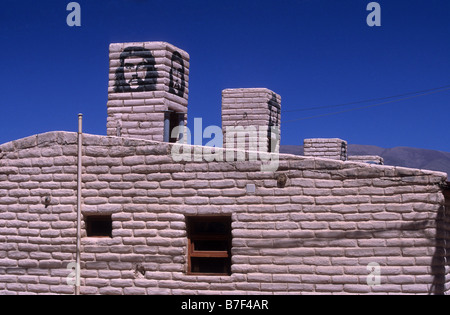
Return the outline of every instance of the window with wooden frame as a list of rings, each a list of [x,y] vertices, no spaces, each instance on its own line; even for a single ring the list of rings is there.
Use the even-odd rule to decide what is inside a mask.
[[[225,217],[186,217],[188,242],[188,274],[195,275],[231,275],[231,217]]]

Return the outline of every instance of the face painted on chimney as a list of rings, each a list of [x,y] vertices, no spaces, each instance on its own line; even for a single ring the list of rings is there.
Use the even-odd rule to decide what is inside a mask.
[[[152,91],[156,90],[156,86],[158,75],[155,66],[155,60],[150,50],[141,47],[131,46],[123,50],[120,56],[120,67],[118,67],[115,73],[116,80],[115,83],[114,92],[118,93],[129,92],[137,92]]]
[[[178,62],[173,62],[172,65],[173,86],[174,89],[177,94],[181,89],[182,71],[182,69]]]
[[[124,70],[125,80],[132,90],[136,89],[143,85],[145,80],[147,70],[147,66],[146,62],[144,58],[135,57],[125,58],[124,65]]]
[[[170,79],[169,88],[169,92],[178,96],[183,97],[184,92],[185,88],[184,74],[185,72],[184,63],[180,53],[174,52],[171,59]]]

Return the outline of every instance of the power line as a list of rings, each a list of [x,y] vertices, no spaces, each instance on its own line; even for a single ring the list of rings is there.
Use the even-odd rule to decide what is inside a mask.
[[[380,101],[395,98],[407,96],[416,94],[421,93],[425,93],[444,89],[444,92],[448,88],[450,88],[450,85],[445,85],[445,86],[424,90],[413,92],[407,93],[391,96],[380,98],[371,99],[352,102],[340,104],[323,106],[312,107],[306,108],[302,108],[290,110],[281,110],[284,112],[289,112],[306,111],[320,109],[332,108],[345,106],[359,104],[369,102]]]
[[[284,120],[283,124],[287,123],[316,118],[324,117],[339,114],[358,110],[363,109],[370,108],[387,104],[392,103],[398,102],[415,98],[423,96],[428,95],[434,94],[450,90],[450,85],[443,89],[443,87],[429,90],[426,90],[430,92],[427,92],[423,93],[409,97],[402,98],[384,102],[373,104],[355,108],[340,111],[305,117],[297,119],[285,121]],[[407,94],[403,94],[406,95],[410,95],[414,93],[409,93]],[[387,98],[382,98],[385,99],[389,99]],[[394,97],[390,97],[388,98],[392,98]],[[344,105],[339,105],[342,106]]]

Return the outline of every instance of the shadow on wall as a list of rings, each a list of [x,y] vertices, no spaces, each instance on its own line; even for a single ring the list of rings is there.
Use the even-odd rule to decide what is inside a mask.
[[[445,202],[445,206],[440,207],[436,220],[436,236],[435,240],[436,248],[433,256],[431,270],[433,277],[433,283],[429,294],[442,295],[446,294],[446,265],[449,265],[450,254],[450,242],[448,242],[449,233],[447,227],[450,223],[450,188],[448,187],[444,189]]]
[[[317,237],[306,237],[301,239],[291,240],[290,239],[274,240],[273,245],[274,248],[288,248],[305,247],[319,245],[318,242],[322,242],[327,241],[341,239],[366,239],[390,236],[394,236],[394,232],[415,231],[419,231],[434,227],[436,223],[432,220],[420,220],[418,221],[394,226],[390,228],[380,229],[373,229],[369,231],[330,231],[316,232],[315,235],[320,235]],[[267,247],[267,243],[262,240],[261,245],[263,247]],[[427,232],[423,231],[420,233],[424,234]],[[399,233],[397,236],[401,236]]]
[[[390,237],[402,237],[401,233],[406,232],[418,232],[423,235],[427,234],[426,229],[432,228],[436,227],[435,246],[435,252],[432,259],[431,266],[431,274],[433,277],[433,281],[429,291],[429,295],[444,295],[446,292],[446,266],[450,258],[449,253],[450,252],[446,241],[448,237],[447,227],[450,223],[450,189],[446,198],[446,207],[440,206],[436,220],[421,220],[405,224],[394,225],[393,227],[382,229],[375,229],[368,231],[330,231],[318,232],[319,237],[307,237],[300,240],[292,240],[282,239],[273,241],[273,247],[278,249],[283,248],[293,248],[313,246],[323,246],[323,242],[329,242],[330,240],[345,239],[364,239]],[[254,247],[267,247],[267,242],[261,242],[260,246],[257,242],[253,244]]]

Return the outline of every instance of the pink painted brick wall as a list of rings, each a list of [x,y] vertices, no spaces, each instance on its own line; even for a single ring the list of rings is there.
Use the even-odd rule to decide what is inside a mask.
[[[112,137],[85,135],[83,153],[83,215],[112,214],[113,232],[111,239],[87,238],[83,219],[81,290],[82,294],[242,294],[281,294],[331,293],[335,294],[402,293],[424,294],[445,292],[448,288],[445,244],[448,237],[444,194],[438,185],[447,179],[443,173],[280,154],[280,166],[275,173],[258,171],[260,162],[172,162],[170,144],[151,141]],[[73,294],[73,287],[67,284],[68,264],[75,260],[76,212],[76,133],[51,132],[0,145],[0,294],[36,293]],[[192,276],[186,274],[187,244],[186,215],[232,215],[232,276]],[[367,281],[370,271],[366,268],[372,262],[380,265],[380,285],[370,286]],[[278,188],[277,177],[280,173],[288,176],[284,188]],[[255,185],[255,193],[247,193],[247,184]],[[145,269],[145,276],[135,272],[138,265]],[[45,197],[50,197],[49,206],[45,205]]]
[[[164,112],[169,110],[184,114],[185,125],[187,121],[187,109],[189,89],[189,73],[190,57],[186,52],[168,43],[162,42],[138,42],[136,43],[115,43],[110,45],[109,59],[110,59],[107,109],[108,113],[107,126],[107,135],[135,138],[150,140],[163,141],[164,125]],[[134,76],[138,77],[140,81],[131,81]],[[179,85],[175,88],[173,83],[179,81]]]

